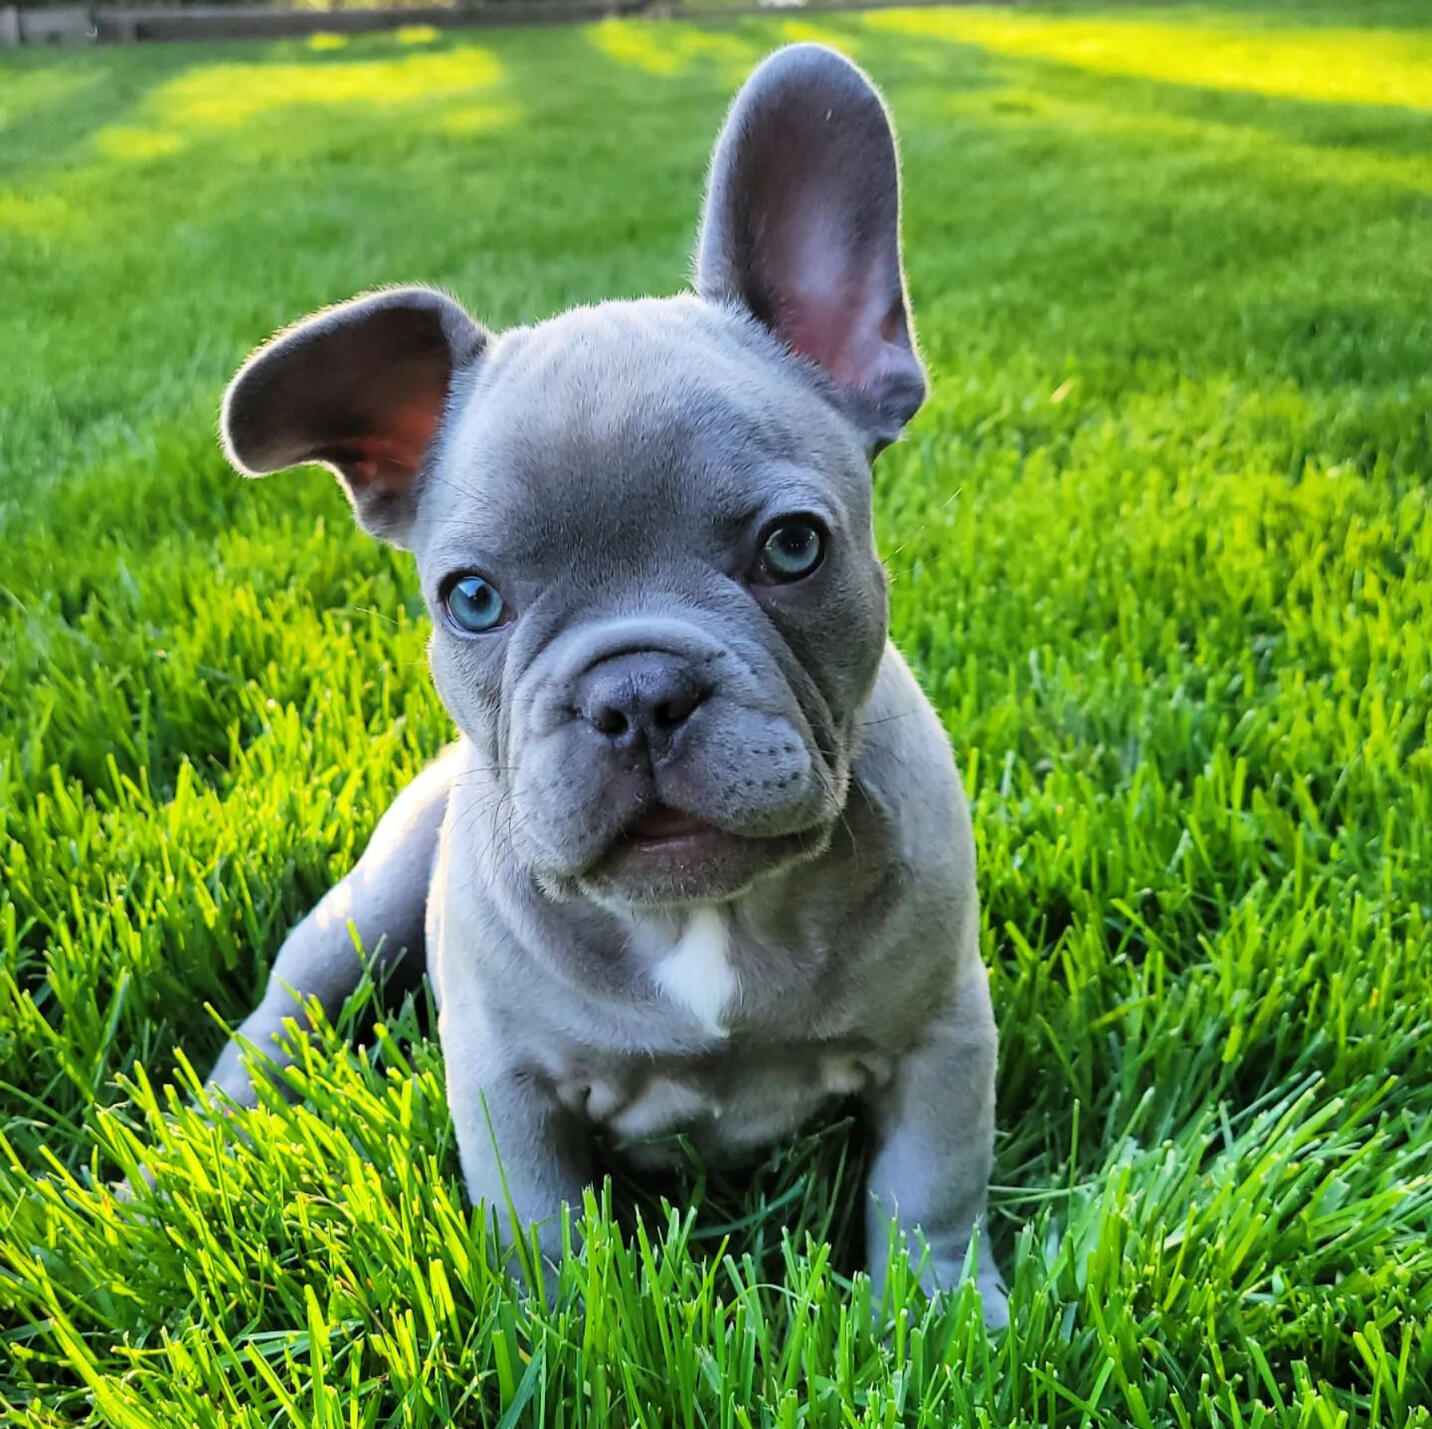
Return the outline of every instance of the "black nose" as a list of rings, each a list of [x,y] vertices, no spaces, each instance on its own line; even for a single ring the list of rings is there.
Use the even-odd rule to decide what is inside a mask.
[[[627,745],[643,739],[650,745],[662,745],[684,724],[710,692],[681,658],[661,652],[639,651],[608,658],[588,670],[578,683],[577,712],[593,729],[616,745]]]

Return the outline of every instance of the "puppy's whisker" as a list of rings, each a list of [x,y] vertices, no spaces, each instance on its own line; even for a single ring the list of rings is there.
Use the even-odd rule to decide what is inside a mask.
[[[874,719],[857,721],[853,727],[859,729],[874,728],[900,720],[907,719],[920,713],[918,706],[904,710]]]

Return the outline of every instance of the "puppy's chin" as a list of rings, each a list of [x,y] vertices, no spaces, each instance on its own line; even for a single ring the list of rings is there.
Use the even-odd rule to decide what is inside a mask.
[[[737,897],[758,882],[823,853],[829,845],[833,826],[826,824],[792,833],[758,837],[728,832],[690,819],[652,836],[630,831],[619,836],[600,858],[572,880],[577,892],[597,903],[626,909],[668,907],[724,901]]]

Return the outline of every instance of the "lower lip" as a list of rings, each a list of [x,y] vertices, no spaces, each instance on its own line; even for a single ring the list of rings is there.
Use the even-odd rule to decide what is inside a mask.
[[[622,846],[636,852],[647,853],[677,853],[704,849],[728,842],[732,837],[711,826],[704,826],[657,836],[628,835],[622,841]]]
[[[721,890],[744,885],[766,867],[785,861],[800,848],[800,836],[786,835],[774,838],[754,838],[731,833],[709,826],[659,837],[642,838],[629,834],[617,840],[590,871],[599,887],[640,898],[663,891],[683,897],[721,895]]]

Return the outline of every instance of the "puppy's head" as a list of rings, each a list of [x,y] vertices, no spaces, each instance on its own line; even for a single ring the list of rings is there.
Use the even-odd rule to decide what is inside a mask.
[[[899,433],[924,396],[901,273],[897,160],[882,100],[860,70],[830,50],[804,44],[779,51],[757,69],[736,99],[714,154],[696,264],[696,295],[578,308],[537,326],[492,336],[449,297],[427,289],[382,290],[308,319],[262,348],[235,377],[224,402],[223,437],[234,465],[251,476],[316,461],[337,471],[365,528],[414,552],[434,624],[432,667],[441,696],[510,799],[501,822],[518,857],[547,890],[635,906],[721,899],[826,846],[845,801],[858,716],[875,680],[886,633],[885,582],[871,536],[870,459]]]

